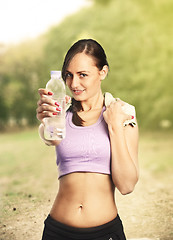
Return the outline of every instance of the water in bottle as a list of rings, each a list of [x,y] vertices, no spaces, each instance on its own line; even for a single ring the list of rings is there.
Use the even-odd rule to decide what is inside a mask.
[[[61,77],[61,71],[51,71],[51,79],[47,82],[46,87],[47,90],[53,93],[54,94],[50,97],[54,100],[60,105],[61,111],[56,114],[58,115],[52,115],[52,117],[48,117],[43,121],[45,121],[44,134],[45,139],[50,140],[62,140],[65,136],[65,97],[66,93],[65,89],[65,85]]]

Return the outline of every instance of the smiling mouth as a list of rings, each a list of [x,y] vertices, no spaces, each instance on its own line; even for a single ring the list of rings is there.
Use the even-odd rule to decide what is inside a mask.
[[[83,90],[78,90],[72,89],[72,91],[75,95],[79,95],[83,93],[85,91]]]

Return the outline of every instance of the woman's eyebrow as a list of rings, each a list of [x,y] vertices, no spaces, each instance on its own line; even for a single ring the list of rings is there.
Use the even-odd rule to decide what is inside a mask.
[[[90,73],[90,71],[85,70],[81,70],[76,72],[78,73],[76,74],[85,73]],[[68,73],[72,74],[73,73],[68,70],[66,70],[66,73]]]
[[[70,71],[66,70],[66,73],[68,73],[72,74]]]
[[[84,71],[80,71],[76,72],[79,74],[80,73],[91,73],[89,71],[83,70]]]

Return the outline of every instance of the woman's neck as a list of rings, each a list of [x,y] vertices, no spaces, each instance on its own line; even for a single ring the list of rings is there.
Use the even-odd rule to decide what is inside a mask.
[[[101,89],[96,95],[86,101],[82,101],[81,103],[83,110],[84,111],[88,111],[101,108],[103,107],[104,98]]]

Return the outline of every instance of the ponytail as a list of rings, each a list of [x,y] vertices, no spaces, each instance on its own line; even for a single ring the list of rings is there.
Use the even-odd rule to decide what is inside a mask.
[[[73,97],[72,100],[72,107],[71,105],[70,110],[73,114],[72,120],[75,125],[78,126],[83,126],[84,120],[79,116],[77,112],[81,111],[82,110],[83,110],[82,106],[80,101],[76,101]]]

